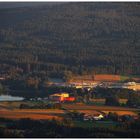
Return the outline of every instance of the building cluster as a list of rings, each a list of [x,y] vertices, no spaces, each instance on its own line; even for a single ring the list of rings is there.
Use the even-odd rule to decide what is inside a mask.
[[[108,86],[108,88],[119,88],[128,89],[136,91],[140,90],[140,83],[130,82],[126,83],[113,83]]]
[[[52,86],[67,87],[72,87],[77,89],[81,89],[85,88],[89,89],[89,90],[97,87],[106,88],[113,88],[128,89],[137,91],[140,90],[140,83],[132,82],[128,82],[124,83],[120,82],[98,82],[96,81],[92,82],[94,81],[90,82],[88,81],[84,82],[86,81],[82,82],[78,82],[74,81],[76,82],[62,83],[55,83],[51,84],[51,86],[54,85]]]

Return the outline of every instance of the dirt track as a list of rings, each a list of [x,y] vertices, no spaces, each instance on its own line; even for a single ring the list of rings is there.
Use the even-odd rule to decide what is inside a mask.
[[[125,107],[119,107],[105,106],[99,106],[91,105],[77,104],[65,104],[62,106],[66,109],[75,110],[97,110],[104,111],[102,110],[107,111],[140,111],[140,109],[131,108]]]
[[[109,112],[113,112],[118,114],[119,115],[130,115],[137,116],[137,115],[136,111],[140,111],[140,109],[130,108],[123,107],[119,107],[103,106],[96,106],[92,105],[90,106],[82,104],[72,105],[65,104],[62,106],[66,109],[71,110],[77,110],[79,112],[91,114],[108,114]]]

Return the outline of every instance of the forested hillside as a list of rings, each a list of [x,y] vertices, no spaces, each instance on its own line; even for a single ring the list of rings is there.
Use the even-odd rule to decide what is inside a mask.
[[[52,76],[60,77],[67,73],[71,72],[77,74],[94,73],[126,74],[139,75],[140,73],[140,33],[140,3],[62,3],[62,4],[38,6],[23,8],[0,9],[0,58],[1,70],[10,66],[10,68],[19,68],[23,70],[23,72],[42,71],[47,72],[47,75]]]

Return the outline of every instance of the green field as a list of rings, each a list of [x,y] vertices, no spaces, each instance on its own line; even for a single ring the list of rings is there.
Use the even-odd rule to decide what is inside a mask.
[[[74,121],[74,125],[78,127],[88,128],[92,128],[96,127],[97,129],[97,127],[104,128],[110,128],[115,127],[119,124],[117,122],[107,121],[93,121],[95,122],[89,121]]]
[[[4,101],[0,103],[0,105],[6,107],[6,108],[15,109],[19,109],[21,104],[25,104],[31,106],[37,105],[46,104],[49,102],[47,100],[46,102],[40,101]]]
[[[140,76],[139,75],[135,76],[130,75],[124,76],[126,75],[120,75],[121,82],[122,81],[123,81],[133,78],[140,78]]]

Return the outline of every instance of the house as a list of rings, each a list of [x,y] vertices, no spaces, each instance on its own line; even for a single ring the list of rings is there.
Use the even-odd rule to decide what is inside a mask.
[[[5,80],[5,78],[4,77],[0,77],[0,80]]]
[[[90,120],[100,120],[105,117],[101,114],[92,114],[94,115],[89,114],[85,114],[84,117],[84,119],[85,121]]]
[[[94,115],[93,116],[94,120],[100,120],[104,118],[105,117],[101,114],[96,114]]]
[[[83,118],[84,121],[88,121],[88,120],[92,121],[93,119],[92,115],[88,114],[85,114]]]

